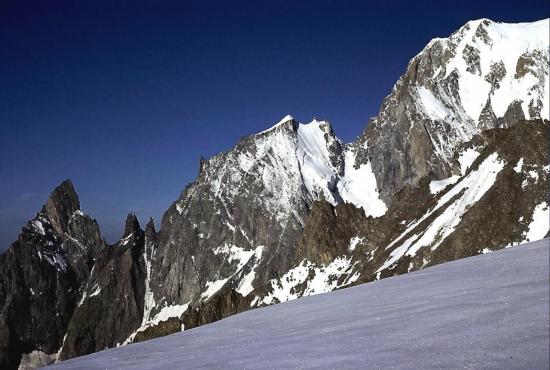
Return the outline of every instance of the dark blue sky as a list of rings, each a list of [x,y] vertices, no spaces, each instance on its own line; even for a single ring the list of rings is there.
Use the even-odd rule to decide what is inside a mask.
[[[360,133],[368,119],[376,114],[382,101],[410,60],[433,37],[447,36],[469,20],[485,17],[502,22],[534,21],[548,16],[548,1],[252,1],[246,2],[176,1],[2,1],[0,8],[0,250],[14,240],[27,219],[32,218],[55,186],[65,178],[72,178],[81,200],[83,210],[97,218],[109,242],[120,236],[126,212],[135,211],[143,222],[151,215],[158,221],[166,208],[177,198],[183,187],[197,175],[200,155],[207,157],[232,147],[240,137],[263,130],[289,113],[304,123],[314,116],[330,120],[339,136],[348,142]]]

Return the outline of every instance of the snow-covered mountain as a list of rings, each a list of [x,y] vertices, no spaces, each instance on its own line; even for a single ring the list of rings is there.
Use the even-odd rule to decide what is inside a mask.
[[[386,213],[379,218],[367,217],[355,207],[348,204],[333,206],[327,203],[315,203],[309,215],[303,232],[296,246],[294,259],[289,270],[283,275],[271,280],[266,291],[257,295],[253,304],[260,305],[280,302],[311,294],[321,293],[354,283],[365,282],[411,271],[454,259],[478,254],[542,238],[548,234],[550,218],[547,195],[549,168],[548,161],[549,145],[548,123],[529,121],[504,129],[486,130],[458,149],[452,161],[462,172],[443,180],[436,180],[433,175],[425,177],[417,187],[408,187],[397,193]],[[479,242],[486,246],[485,250],[478,249]],[[523,143],[521,149],[515,144],[519,141]]]
[[[381,110],[354,142],[343,145],[328,122],[317,120],[302,125],[289,115],[267,130],[241,139],[233,149],[202,161],[199,175],[167,210],[158,233],[151,220],[143,231],[135,215],[129,215],[122,238],[112,246],[105,246],[96,223],[82,212],[71,182],[64,182],[53,192],[43,210],[24,229],[19,239],[0,259],[0,366],[16,367],[22,354],[38,351],[37,358],[63,360],[115,346],[136,342],[206,324],[242,311],[421,269],[435,264],[492,251],[548,235],[548,128],[549,66],[548,20],[523,24],[498,24],[487,19],[470,22],[446,39],[433,39],[411,62],[382,105]]]
[[[219,322],[167,337],[101,352],[59,364],[54,369],[87,369],[214,368],[229,369],[302,368],[328,369],[401,368],[425,369],[462,368],[502,369],[515,368],[543,369],[549,366],[548,303],[549,285],[549,239],[510,249],[448,263],[402,276],[240,314]]]
[[[442,179],[457,173],[458,169],[451,161],[458,146],[469,140],[483,129],[507,127],[525,119],[549,119],[549,44],[548,37],[549,19],[531,23],[510,24],[500,23],[485,19],[469,22],[449,37],[433,39],[423,50],[410,61],[405,74],[401,77],[383,103],[380,112],[369,124],[357,144],[369,147],[366,155],[370,160],[384,200],[390,201],[393,194],[405,185],[416,185],[421,178],[432,172],[437,178]]]

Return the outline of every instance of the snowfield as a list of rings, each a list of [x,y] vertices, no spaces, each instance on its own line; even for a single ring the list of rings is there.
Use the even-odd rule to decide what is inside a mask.
[[[355,368],[429,369],[442,368],[544,369],[549,367],[549,240],[545,239],[504,250],[451,262],[404,275],[354,287],[246,312],[209,325],[154,340],[112,349],[54,365],[57,369],[168,369],[219,368],[224,369]]]

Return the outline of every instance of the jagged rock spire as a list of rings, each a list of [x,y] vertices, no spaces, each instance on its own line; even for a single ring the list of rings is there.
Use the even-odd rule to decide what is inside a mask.
[[[52,191],[43,209],[54,228],[59,234],[63,234],[67,229],[67,225],[70,218],[74,212],[80,209],[80,205],[79,198],[70,179],[67,179]]]
[[[145,232],[145,234],[146,238],[150,240],[155,238],[156,234],[156,230],[155,228],[154,221],[151,217],[146,225]]]
[[[140,225],[137,216],[133,213],[129,213],[126,220],[125,224],[125,228],[124,232],[123,237],[126,237],[131,234],[135,232],[141,231]]]

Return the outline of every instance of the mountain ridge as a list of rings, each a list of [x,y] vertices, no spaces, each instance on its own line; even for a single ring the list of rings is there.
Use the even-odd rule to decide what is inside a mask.
[[[493,368],[497,369],[518,367],[543,368],[548,365],[548,269],[549,239],[509,249],[446,263],[425,270],[334,292],[240,314],[212,324],[166,337],[121,348],[115,348],[55,365],[56,369],[103,369],[106,364],[123,369],[129,368],[176,367],[183,365],[191,367],[254,368],[398,368],[405,367],[434,369],[456,367]]]
[[[548,181],[548,102],[543,99],[548,90],[548,47],[527,52],[531,35],[516,38],[522,41],[514,54],[515,69],[498,59],[499,54],[486,45],[506,42],[495,37],[510,28],[491,21],[471,21],[448,38],[431,41],[408,65],[406,71],[383,102],[380,112],[351,144],[340,142],[330,123],[316,119],[304,125],[287,116],[268,129],[242,138],[232,149],[201,161],[198,177],[188,185],[163,215],[159,232],[151,220],[143,231],[136,216],[129,213],[122,238],[110,247],[102,239],[96,222],[80,211],[78,196],[69,180],[55,189],[42,210],[0,260],[0,365],[15,369],[21,356],[37,350],[51,360],[63,360],[111,347],[164,335],[212,322],[242,311],[412,271],[446,261],[486,252],[475,247],[482,244],[494,250],[548,234],[548,226],[539,220],[549,219],[546,192]],[[461,89],[470,84],[486,86],[487,99],[481,99],[479,117],[469,115],[473,110]],[[37,320],[55,324],[45,339],[29,323]],[[59,310],[44,309],[43,315],[19,312],[32,305],[60,305]],[[510,83],[517,84],[509,97],[498,97]],[[509,101],[505,109],[495,109],[494,101]],[[17,301],[17,290],[24,289],[23,301]],[[43,274],[50,285],[45,288],[40,282]],[[492,217],[500,222],[484,222]]]

